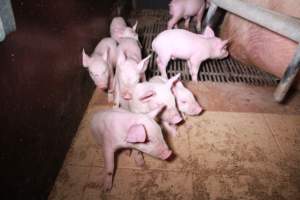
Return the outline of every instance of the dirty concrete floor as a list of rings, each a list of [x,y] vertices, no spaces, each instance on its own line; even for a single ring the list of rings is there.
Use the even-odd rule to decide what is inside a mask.
[[[48,199],[70,199],[74,200],[101,199],[198,199],[206,200],[227,199],[300,199],[300,132],[299,93],[295,95],[289,104],[285,106],[276,105],[269,95],[271,88],[263,88],[255,89],[237,85],[204,83],[197,87],[189,82],[189,87],[196,95],[206,110],[202,115],[195,117],[189,117],[184,124],[179,127],[179,136],[172,138],[168,137],[168,142],[176,156],[173,161],[163,161],[145,155],[146,166],[142,168],[136,166],[132,157],[128,156],[124,151],[117,156],[117,167],[112,191],[108,193],[102,192],[102,173],[104,164],[100,146],[95,143],[90,132],[89,125],[92,114],[97,111],[111,107],[106,102],[105,94],[96,90],[79,127],[70,149],[51,193]],[[221,88],[225,86],[227,90]]]

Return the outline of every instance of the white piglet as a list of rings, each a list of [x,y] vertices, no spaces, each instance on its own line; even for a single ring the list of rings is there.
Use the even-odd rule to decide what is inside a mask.
[[[118,107],[122,97],[124,100],[130,100],[132,97],[131,91],[134,86],[141,81],[146,81],[145,72],[148,65],[149,59],[151,55],[148,56],[142,60],[141,57],[141,50],[138,45],[136,41],[130,38],[121,38],[118,48],[118,53],[117,64],[114,83],[115,93],[115,106]]]
[[[201,113],[203,109],[202,108],[197,101],[191,91],[186,88],[180,80],[178,80],[178,81],[174,83],[174,85],[172,89],[173,94],[174,94],[179,111],[184,114],[193,116]],[[152,77],[149,81],[151,82],[166,83],[167,81],[168,80],[160,76],[154,76],[156,77]]]
[[[109,88],[109,92],[112,92],[113,82],[113,68],[115,67],[117,58],[117,45],[116,41],[111,38],[104,38],[99,42],[91,56],[88,56],[83,49],[82,54],[82,62],[84,67],[87,68],[92,79],[98,88],[102,89],[106,89]]]
[[[207,26],[203,34],[198,34],[194,33],[181,29],[177,29],[167,30],[162,32],[153,40],[152,45],[152,49],[157,53],[157,59],[156,59],[158,67],[163,77],[167,78],[166,68],[170,59],[175,59],[177,58],[187,60],[188,69],[193,81],[197,81],[197,78],[200,66],[202,62],[208,59],[220,59],[224,58],[228,56],[227,46],[228,40],[222,40],[216,36],[211,28]]]
[[[201,22],[206,6],[206,0],[172,0],[169,5],[169,13],[172,17],[168,22],[168,29],[172,29],[175,26],[177,26],[178,21],[183,18],[185,19],[185,28],[188,29],[189,27],[190,18],[196,16],[196,22],[197,20],[196,28],[199,33],[201,29]]]
[[[118,42],[120,42],[120,39],[123,38],[130,38],[134,39],[138,41],[138,34],[136,33],[137,23],[138,23],[137,21],[133,27],[128,27],[126,24],[125,20],[121,17],[114,17],[110,25],[110,31],[111,37],[117,41]]]
[[[162,109],[162,106],[161,106],[145,114],[132,113],[123,109],[116,108],[98,112],[93,116],[91,124],[92,133],[97,142],[102,145],[104,160],[104,190],[108,191],[112,188],[114,169],[114,162],[115,152],[119,149],[126,148],[135,149],[151,155],[151,156],[165,160],[173,153],[168,147],[163,137],[162,132],[160,127],[154,119]],[[135,151],[134,159],[143,162],[143,156]]]
[[[166,105],[166,107],[163,111],[161,115],[161,121],[165,129],[171,134],[175,136],[176,134],[176,130],[173,125],[180,123],[183,120],[176,106],[175,98],[171,90],[174,86],[174,84],[179,78],[180,74],[178,74],[171,78],[164,83],[148,82],[138,83],[132,91],[132,99],[128,103],[129,110],[136,113],[145,113],[161,105]]]

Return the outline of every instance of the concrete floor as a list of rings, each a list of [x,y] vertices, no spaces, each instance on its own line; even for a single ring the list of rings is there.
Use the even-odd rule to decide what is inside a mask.
[[[128,156],[124,151],[117,156],[117,167],[112,191],[108,193],[102,192],[102,172],[104,164],[100,146],[95,143],[89,129],[90,118],[94,112],[111,107],[106,102],[105,94],[96,90],[83,118],[49,198],[50,200],[59,199],[85,200],[90,199],[208,199],[300,199],[300,96],[297,92],[286,105],[279,105],[273,102],[271,95],[274,88],[263,88],[247,87],[242,85],[224,84],[216,84],[207,82],[196,84],[188,83],[189,88],[193,91],[206,110],[202,115],[195,117],[189,117],[184,124],[179,127],[179,136],[172,138],[168,137],[168,142],[176,157],[171,161],[162,161],[145,155],[146,166],[142,168],[136,166],[132,157]]]

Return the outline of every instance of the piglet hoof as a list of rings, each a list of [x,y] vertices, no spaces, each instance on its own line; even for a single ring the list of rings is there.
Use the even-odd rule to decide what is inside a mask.
[[[130,155],[131,157],[131,151],[132,153],[131,149],[125,149],[124,152],[125,155],[129,157]]]
[[[103,191],[108,192],[112,189],[112,173],[108,173],[105,177],[104,183],[103,186]]]

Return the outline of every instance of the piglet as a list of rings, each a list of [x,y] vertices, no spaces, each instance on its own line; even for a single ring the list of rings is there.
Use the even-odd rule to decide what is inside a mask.
[[[145,113],[161,105],[166,105],[166,107],[163,111],[160,117],[162,124],[167,131],[172,135],[176,136],[176,130],[173,125],[180,123],[183,120],[176,106],[175,98],[171,90],[175,83],[179,78],[180,74],[178,74],[171,78],[164,83],[150,82],[145,82],[137,84],[132,91],[132,99],[128,101],[128,105],[125,104],[125,106],[128,106],[129,110],[136,113]],[[120,105],[123,106],[123,101]]]
[[[201,28],[201,22],[206,6],[206,0],[172,0],[169,5],[169,13],[172,17],[168,22],[168,29],[172,29],[177,23],[181,18],[185,18],[185,28],[188,29],[189,27],[190,18],[194,16],[196,16],[197,23],[196,26],[197,31],[200,32]]]
[[[181,29],[177,29],[167,30],[162,32],[153,40],[152,44],[152,48],[157,54],[157,59],[156,59],[158,67],[163,77],[167,78],[166,68],[170,59],[174,59],[178,58],[187,60],[188,69],[193,81],[197,81],[197,77],[198,73],[201,63],[207,59],[220,59],[224,58],[228,56],[227,46],[228,40],[221,40],[220,38],[216,37],[212,29],[208,25],[203,34],[197,34]]]
[[[141,50],[138,45],[136,41],[130,38],[121,38],[118,48],[117,64],[114,83],[115,101],[115,106],[118,107],[121,98],[128,100],[132,98],[131,90],[135,85],[141,81],[145,81],[146,79],[145,72],[147,68],[151,54],[142,60],[141,57]]]
[[[112,92],[113,80],[113,68],[115,67],[117,58],[117,45],[116,41],[111,38],[103,38],[98,44],[95,49],[91,56],[88,56],[83,49],[82,54],[82,62],[84,67],[87,68],[92,79],[98,88],[103,89],[109,88],[109,92]]]
[[[175,82],[173,88],[172,86],[172,91],[175,96],[176,102],[179,110],[182,114],[191,115],[191,116],[200,114],[202,112],[202,108],[201,107],[190,90],[187,89],[180,80],[179,80]],[[149,81],[151,82],[166,83],[167,81],[168,80],[160,76],[154,76],[156,77],[152,77]]]
[[[165,142],[160,127],[154,119],[162,110],[163,106],[161,106],[145,114],[132,113],[123,109],[115,108],[98,112],[93,117],[91,123],[91,129],[94,136],[98,143],[102,145],[105,165],[104,174],[104,188],[107,192],[112,188],[114,168],[114,153],[119,149],[125,148],[134,149],[149,154],[154,157],[166,160],[172,153]],[[138,156],[142,154],[134,154]]]
[[[111,37],[117,41],[118,42],[120,42],[120,39],[123,38],[131,38],[136,40],[137,42],[138,40],[138,35],[136,32],[136,30],[138,22],[137,21],[133,27],[128,27],[126,24],[125,20],[121,17],[114,17],[110,25],[110,31]]]

